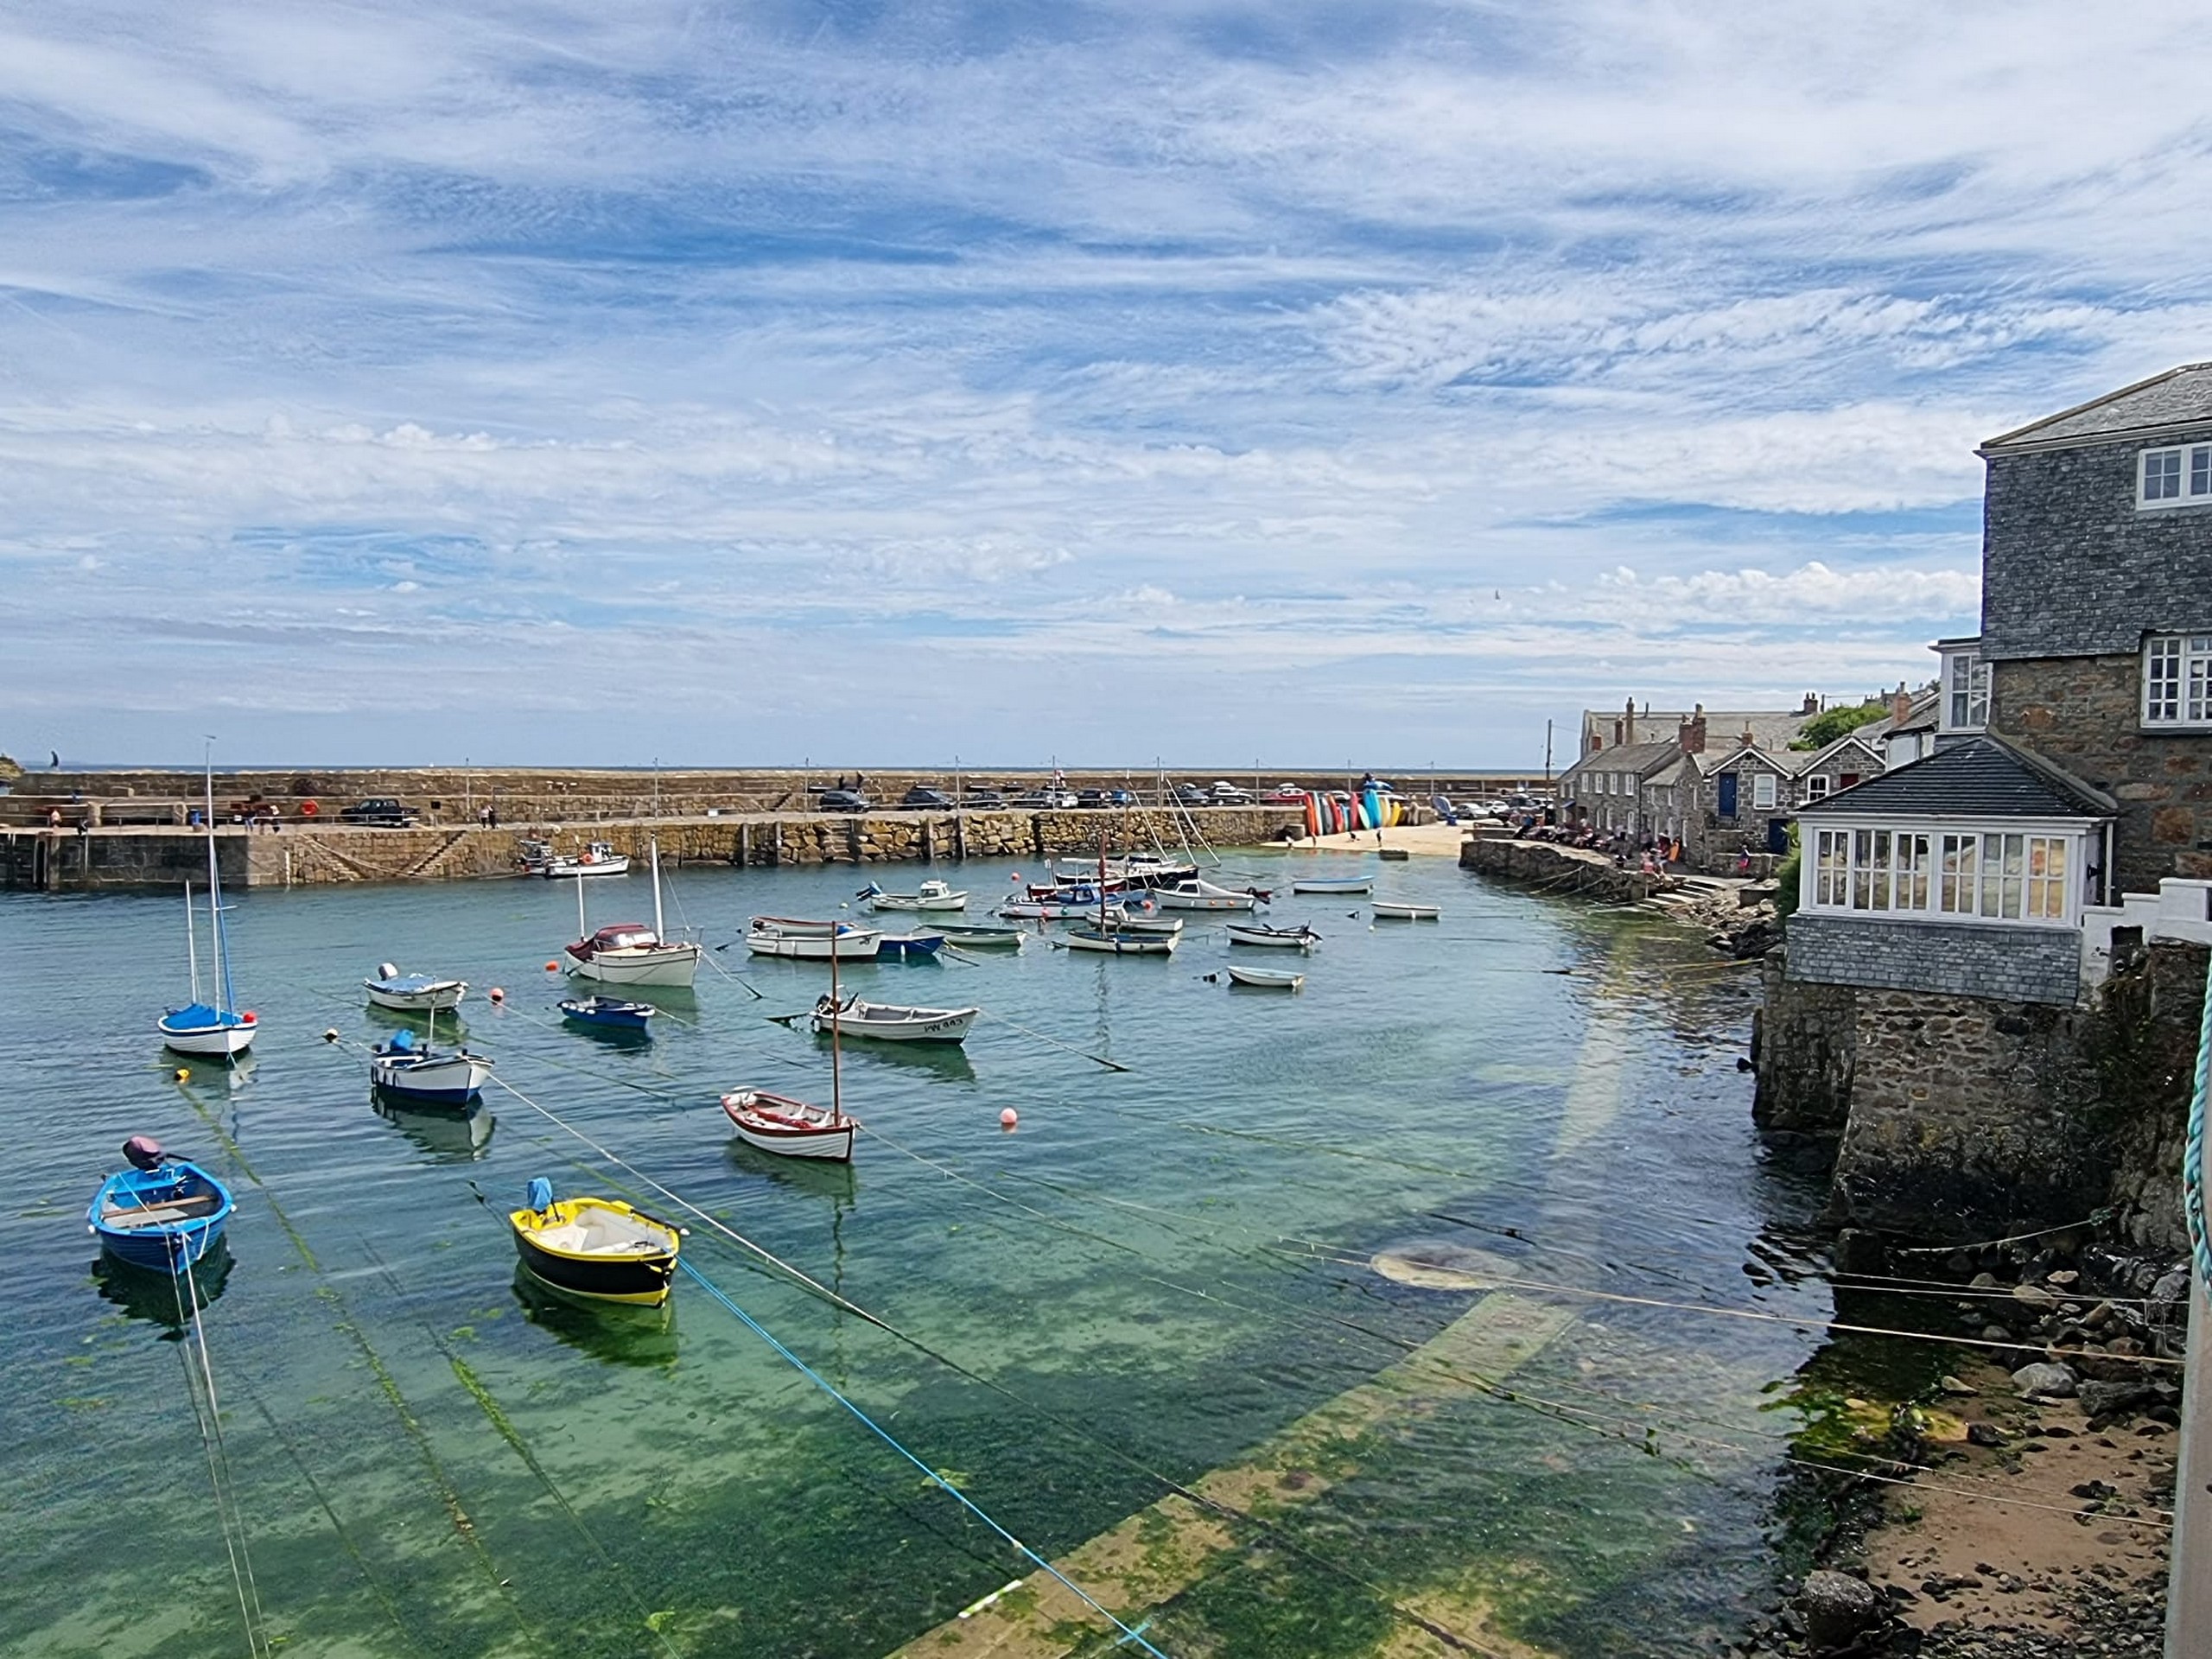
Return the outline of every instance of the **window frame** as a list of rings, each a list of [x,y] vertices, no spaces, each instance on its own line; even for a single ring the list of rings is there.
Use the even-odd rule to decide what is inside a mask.
[[[1778,810],[1779,799],[1778,780],[1775,773],[1766,771],[1753,772],[1751,808],[1753,812],[1771,812]]]
[[[2152,732],[2212,730],[2212,632],[2155,633],[2146,637],[2139,659],[2139,721],[2142,729]]]
[[[2212,505],[2212,442],[2199,441],[2183,444],[2154,446],[2139,452],[2135,486],[2137,511],[2155,512]],[[2160,487],[2158,494],[2152,493],[2154,478]],[[2171,493],[2163,486],[2171,484]]]
[[[1947,733],[1979,733],[1987,729],[1991,689],[1991,667],[1977,649],[1943,652],[1943,677],[1938,702],[1939,730]]]
[[[2087,880],[2097,832],[2049,821],[1965,822],[1901,818],[1885,821],[1832,820],[1810,825],[1800,902],[1807,909],[1836,916],[1880,917],[1980,925],[2080,928],[2088,902]]]

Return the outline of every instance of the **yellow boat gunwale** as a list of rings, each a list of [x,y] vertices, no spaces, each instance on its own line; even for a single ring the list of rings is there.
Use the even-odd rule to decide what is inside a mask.
[[[509,1212],[510,1226],[517,1242],[521,1267],[536,1281],[563,1294],[601,1301],[640,1306],[657,1306],[669,1299],[683,1230],[624,1202],[586,1196],[557,1200],[544,1210],[520,1209]],[[620,1255],[570,1249],[546,1242],[543,1231],[573,1224],[583,1213],[596,1210],[622,1215],[664,1232],[670,1240],[665,1249]],[[595,1289],[563,1282],[533,1262],[533,1256],[543,1258],[546,1264],[566,1263],[594,1274],[620,1268],[639,1269],[658,1275],[658,1282],[639,1290]]]

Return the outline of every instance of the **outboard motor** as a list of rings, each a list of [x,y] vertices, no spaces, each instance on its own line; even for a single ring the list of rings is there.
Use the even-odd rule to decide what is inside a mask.
[[[141,1172],[151,1173],[157,1169],[166,1155],[159,1142],[147,1135],[135,1135],[124,1141],[122,1149],[128,1161]]]
[[[378,977],[387,981],[398,977],[398,970],[395,963],[386,962],[378,965]]]
[[[526,1205],[531,1211],[542,1212],[551,1208],[554,1199],[552,1185],[547,1178],[539,1177],[531,1179],[526,1188],[525,1199]]]

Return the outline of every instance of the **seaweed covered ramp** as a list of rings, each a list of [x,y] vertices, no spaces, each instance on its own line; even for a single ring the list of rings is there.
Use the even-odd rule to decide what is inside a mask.
[[[1495,1290],[1435,1338],[1373,1377],[1295,1421],[1241,1461],[1216,1469],[1190,1484],[1202,1502],[1173,1492],[1053,1564],[1130,1624],[1268,1543],[1265,1532],[1237,1517],[1268,1518],[1315,1498],[1354,1471],[1347,1450],[1360,1436],[1395,1421],[1418,1418],[1434,1402],[1481,1393],[1522,1364],[1574,1322],[1567,1308]],[[1109,1627],[1062,1586],[1039,1573],[1009,1587],[899,1649],[892,1659],[1059,1659],[1092,1651]],[[1443,1654],[1456,1650],[1413,1623],[1393,1655]]]

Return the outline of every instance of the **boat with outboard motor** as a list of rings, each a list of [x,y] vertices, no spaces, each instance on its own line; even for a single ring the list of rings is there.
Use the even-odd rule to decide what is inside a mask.
[[[893,1041],[961,1043],[982,1010],[976,1007],[944,1009],[865,1001],[856,993],[839,1001],[827,995],[817,1001],[810,1020],[817,1034],[839,1034]]]
[[[417,1044],[412,1031],[402,1028],[370,1050],[371,1082],[378,1090],[395,1097],[431,1104],[465,1106],[478,1097],[493,1071],[493,1062],[463,1047],[440,1053],[428,1038]]]
[[[522,1266],[542,1281],[572,1295],[631,1305],[658,1306],[667,1301],[684,1230],[641,1212],[623,1202],[587,1196],[556,1201],[550,1181],[541,1176],[529,1182],[524,1207],[508,1213]]]
[[[175,1274],[201,1262],[219,1243],[235,1205],[225,1184],[195,1163],[168,1154],[150,1137],[133,1135],[122,1147],[130,1167],[105,1177],[86,1212],[87,1229],[109,1255],[131,1266]]]
[[[1198,876],[1153,891],[1154,900],[1162,908],[1192,911],[1251,911],[1271,899],[1271,891],[1255,888],[1235,890],[1218,886]]]
[[[932,879],[921,882],[917,892],[911,893],[889,893],[873,883],[855,895],[866,901],[873,911],[955,912],[965,909],[969,895],[965,890],[955,891],[945,881]]]
[[[370,1004],[395,1011],[411,1013],[442,1012],[454,1010],[464,998],[467,988],[466,981],[423,974],[402,974],[392,963],[379,963],[375,976],[363,981]]]

